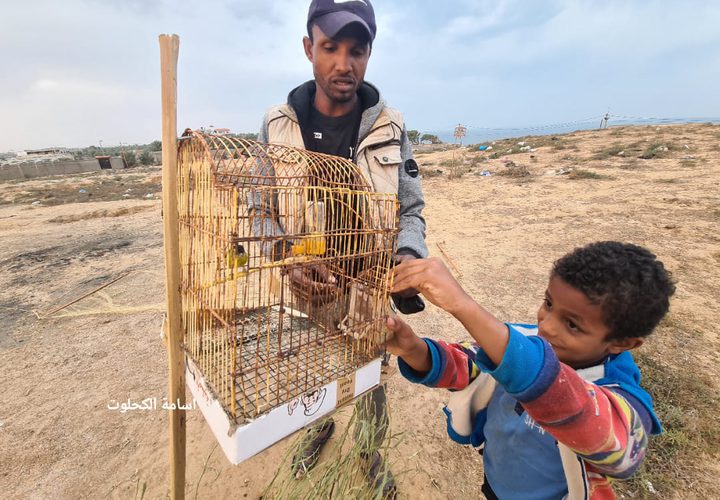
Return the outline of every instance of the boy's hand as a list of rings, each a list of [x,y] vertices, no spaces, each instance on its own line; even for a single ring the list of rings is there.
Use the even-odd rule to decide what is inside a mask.
[[[388,317],[386,321],[386,326],[394,335],[387,341],[386,346],[387,351],[401,358],[412,368],[418,372],[424,373],[432,369],[429,350],[425,341],[417,336],[410,327],[403,321],[396,317]]]
[[[431,302],[442,309],[454,314],[466,304],[470,298],[455,279],[442,261],[436,257],[428,259],[417,259],[404,262],[395,267],[392,293],[400,293],[409,289],[415,289]]]

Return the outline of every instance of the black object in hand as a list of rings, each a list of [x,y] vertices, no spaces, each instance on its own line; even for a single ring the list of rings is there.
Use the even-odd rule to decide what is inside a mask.
[[[396,308],[403,314],[407,315],[417,313],[423,311],[425,308],[425,304],[422,298],[418,295],[406,298],[403,297],[398,294],[392,294],[391,297]]]

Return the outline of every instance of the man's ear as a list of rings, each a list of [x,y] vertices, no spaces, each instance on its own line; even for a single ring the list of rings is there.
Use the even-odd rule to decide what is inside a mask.
[[[312,47],[313,43],[312,42],[308,36],[304,36],[303,39],[303,45],[305,54],[308,60],[312,63],[313,61]]]
[[[618,354],[622,352],[634,349],[639,347],[643,344],[645,339],[641,337],[627,337],[629,338],[614,339],[610,341],[609,348],[609,352],[612,354]]]

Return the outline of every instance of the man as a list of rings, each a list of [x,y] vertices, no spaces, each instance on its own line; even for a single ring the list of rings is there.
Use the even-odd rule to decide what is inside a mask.
[[[418,167],[413,158],[402,116],[397,110],[386,107],[377,88],[364,80],[376,32],[375,16],[370,0],[313,0],[309,8],[307,26],[308,36],[303,38],[304,51],[313,68],[314,78],[291,91],[286,104],[271,108],[266,113],[258,141],[286,145],[346,158],[356,163],[376,191],[398,194],[400,209],[397,262],[427,257],[425,241],[425,222],[421,214],[424,204]],[[358,402],[359,421],[376,420],[378,430],[367,450],[376,450],[384,439],[387,426],[385,387],[381,386]],[[294,465],[299,476],[315,464],[322,446],[333,432],[334,423],[329,419],[318,429],[310,430],[308,446]],[[373,486],[383,485],[384,492],[391,494],[395,491],[394,482],[378,451],[371,451],[363,456],[367,461],[368,478]],[[297,286],[306,288],[311,280],[318,290],[333,285],[332,278],[325,272],[302,276],[290,276]],[[401,312],[410,313],[422,310],[423,303],[416,293],[410,291],[401,297],[393,297]]]

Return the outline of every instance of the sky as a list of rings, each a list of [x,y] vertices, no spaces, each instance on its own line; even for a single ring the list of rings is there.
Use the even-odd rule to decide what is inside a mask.
[[[449,129],[459,122],[472,128],[533,126],[579,120],[609,112],[615,115],[670,118],[720,117],[720,0],[375,0],[378,30],[366,78],[378,86],[387,102],[404,113],[407,128],[424,131]],[[50,147],[79,147],[149,142],[161,138],[159,33],[177,33],[180,37],[178,72],[178,129],[215,125],[239,132],[257,132],[266,107],[285,101],[288,91],[313,75],[302,49],[309,0],[246,1],[242,0],[0,0],[0,151]]]

